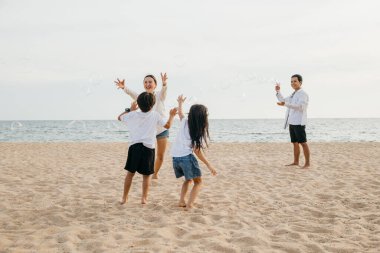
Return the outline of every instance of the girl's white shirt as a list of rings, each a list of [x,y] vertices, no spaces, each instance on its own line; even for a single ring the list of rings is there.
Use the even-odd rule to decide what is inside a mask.
[[[152,110],[155,111],[160,114],[160,115],[163,119],[167,119],[168,117],[166,111],[165,105],[164,103],[166,98],[167,90],[167,85],[164,85],[161,90],[153,93],[155,95],[156,101],[156,102]],[[126,87],[124,88],[124,92],[130,96],[133,100],[137,100],[137,98],[139,94],[132,90]],[[161,126],[157,127],[157,135],[163,132],[168,129]]]
[[[183,118],[180,123],[179,130],[174,143],[173,144],[171,149],[171,153],[172,157],[179,157],[188,156],[186,155],[192,154],[191,139],[189,131],[188,120],[187,118]]]

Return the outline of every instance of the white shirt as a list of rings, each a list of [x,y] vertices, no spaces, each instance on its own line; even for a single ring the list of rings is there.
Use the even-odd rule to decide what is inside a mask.
[[[138,143],[143,143],[143,145],[149,148],[153,149],[155,148],[157,131],[157,126],[163,127],[167,122],[156,112],[151,110],[151,111],[145,113],[140,111],[134,111],[126,114],[121,117],[121,121],[125,122],[130,132],[130,145]]]
[[[158,112],[161,116],[163,118],[167,118],[167,116],[164,102],[166,98],[167,90],[167,85],[163,86],[161,90],[152,94],[155,94],[156,102],[152,110]],[[131,96],[132,99],[137,100],[137,98],[139,94],[130,89],[129,90],[126,86],[124,89],[124,92],[130,96]],[[166,130],[168,130],[159,125],[157,128],[157,134],[159,134]]]
[[[173,157],[181,157],[186,156],[190,154],[192,154],[191,139],[189,131],[188,120],[185,118],[183,118],[180,123],[179,130],[175,141],[172,146],[171,151],[172,158]]]
[[[279,91],[276,95],[277,97],[280,102],[285,102],[285,107],[286,105],[287,109],[284,128],[286,128],[289,124],[294,125],[300,125],[305,126],[307,123],[307,109],[309,100],[309,96],[308,95],[303,89],[298,89],[300,90],[295,91],[291,96],[284,98],[280,92]]]

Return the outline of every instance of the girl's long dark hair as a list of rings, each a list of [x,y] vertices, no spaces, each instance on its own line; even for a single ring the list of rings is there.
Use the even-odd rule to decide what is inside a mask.
[[[199,149],[203,148],[208,147],[209,132],[208,127],[209,127],[208,118],[208,109],[204,105],[196,104],[191,106],[188,116],[189,134],[190,132],[191,142],[192,148]]]

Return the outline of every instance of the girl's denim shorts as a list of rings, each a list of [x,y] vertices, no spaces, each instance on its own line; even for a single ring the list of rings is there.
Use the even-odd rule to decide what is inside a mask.
[[[173,157],[173,166],[176,178],[180,178],[180,177],[184,176],[186,180],[190,180],[194,178],[201,177],[201,171],[197,160],[194,156],[193,154],[189,154],[189,155],[181,157]]]

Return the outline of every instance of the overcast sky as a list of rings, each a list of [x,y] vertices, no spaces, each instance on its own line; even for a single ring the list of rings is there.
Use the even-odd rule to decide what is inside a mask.
[[[0,0],[0,120],[65,119],[114,119],[132,100],[112,83],[115,78],[125,78],[128,86],[139,92],[143,90],[142,79],[147,74],[154,74],[158,79],[160,71],[167,72],[169,77],[167,107],[176,106],[176,95],[184,93],[189,99],[188,107],[191,103],[202,103],[209,107],[210,118],[283,118],[285,113],[284,109],[277,106],[274,90],[274,81],[279,80],[284,94],[291,94],[290,75],[298,73],[304,76],[303,88],[310,96],[309,117],[380,117],[380,16],[380,0],[358,1],[354,0],[342,1],[317,0],[313,1],[238,1],[177,0],[163,1],[114,0],[106,1]]]

